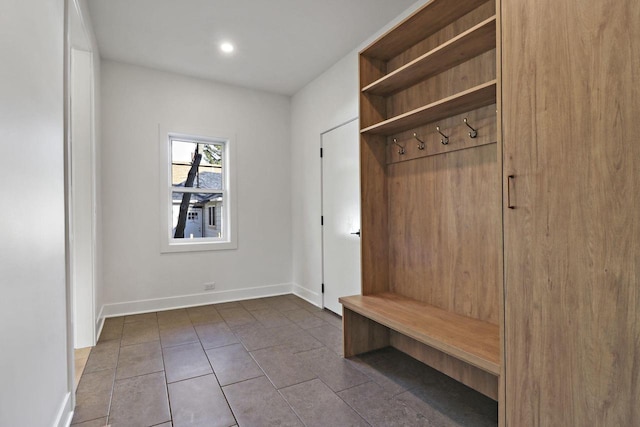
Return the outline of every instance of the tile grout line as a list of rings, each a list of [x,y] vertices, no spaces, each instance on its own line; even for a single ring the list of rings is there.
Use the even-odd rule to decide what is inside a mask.
[[[237,331],[242,325],[247,325],[248,329],[262,327],[266,330],[278,331],[281,327],[285,336],[289,327],[294,326],[298,328],[303,332],[318,341],[320,346],[317,348],[307,348],[290,354],[299,359],[307,353],[323,349],[328,350],[332,353],[335,353],[332,348],[311,334],[310,335],[309,330],[316,329],[325,329],[330,337],[335,334],[330,329],[335,328],[341,331],[341,328],[335,325],[321,316],[322,312],[304,310],[324,323],[320,326],[305,329],[301,327],[299,323],[287,317],[284,313],[299,309],[305,309],[302,307],[292,308],[288,305],[284,311],[273,306],[269,306],[269,310],[280,314],[289,320],[290,324],[268,327],[254,316],[254,312],[258,310],[266,310],[263,308],[251,310],[243,306],[235,308],[244,310],[250,317],[253,321],[248,323],[242,324],[232,327],[223,317],[221,321],[216,321],[194,324],[192,318],[187,314],[187,318],[191,327],[195,330],[196,326],[224,323],[226,327],[237,341],[237,343],[230,343],[215,347],[205,349],[202,339],[196,329],[197,342],[207,358],[207,362],[219,388],[222,392],[226,403],[237,425],[238,420],[230,403],[225,392],[225,388],[231,386],[258,379],[264,376],[282,399],[284,399],[290,409],[300,421],[303,425],[307,425],[298,413],[284,396],[283,390],[287,388],[314,381],[316,379],[335,395],[363,421],[367,425],[372,425],[364,416],[368,414],[367,410],[360,412],[339,394],[367,384],[375,385],[385,388],[383,378],[378,378],[359,364],[350,364],[355,370],[364,375],[365,382],[360,384],[352,385],[339,391],[335,391],[315,372],[320,372],[315,369],[310,369],[304,364],[304,368],[310,373],[314,375],[314,378],[288,385],[284,387],[277,388],[255,358],[253,352],[271,349],[275,347],[288,347],[290,351],[294,348],[303,348],[307,345],[297,346],[293,345],[294,340],[288,344],[283,343],[277,344],[272,344],[267,347],[256,349],[249,351]],[[234,346],[240,344],[239,350],[241,348],[248,353],[251,359],[259,369],[261,375],[235,382],[230,383],[222,386],[207,351],[213,351]],[[158,312],[154,312],[159,334],[158,341],[162,357],[163,370],[165,377],[165,390],[169,406],[169,410],[170,422],[173,422],[173,417],[171,404],[171,400],[169,396],[169,385],[181,382],[210,375],[209,373],[179,380],[169,383],[166,373],[165,355],[164,350],[186,345],[195,345],[196,341],[189,342],[163,347],[160,335]],[[120,339],[117,352],[115,369],[112,378],[107,417],[107,421],[111,419],[114,399],[115,383],[119,381],[117,378],[117,373],[120,362],[121,352],[127,347],[139,344],[151,343],[157,340],[126,345],[122,345],[126,323],[123,322],[120,329]],[[412,381],[409,388],[393,393],[389,393],[389,400],[397,401],[397,396],[403,393],[420,388],[420,384],[414,384]],[[237,313],[237,318],[235,314],[228,319],[233,323],[238,320],[242,322],[245,315],[241,313]],[[160,370],[121,379],[129,379],[160,372]],[[378,363],[369,363],[364,360],[365,364],[377,371]],[[382,354],[382,359],[390,361],[395,360],[391,355]],[[213,311],[222,317],[219,312],[215,309],[215,304],[211,304]],[[342,354],[336,354],[340,357],[347,360]],[[328,324],[333,328],[326,329]],[[383,374],[387,371],[383,368],[382,372]],[[327,313],[337,317],[334,313]],[[334,341],[332,340],[325,340],[328,342]],[[300,336],[299,339],[306,339]],[[128,322],[131,324],[137,322]]]
[[[161,341],[159,323],[158,325],[158,330],[160,349],[163,367],[163,372],[165,380],[165,388],[169,413],[170,418],[168,422],[170,422],[173,426],[173,417],[171,401],[169,390],[169,386],[166,371],[165,357]],[[156,313],[156,320],[157,318],[157,311]]]
[[[307,425],[302,418],[300,414],[296,410],[284,396],[281,391],[281,390],[276,388],[276,391],[280,396],[286,403],[292,411],[304,426],[308,426]],[[313,380],[309,380],[307,381],[311,381]]]
[[[330,386],[325,383],[321,380],[325,386],[331,390],[335,396],[339,398],[343,403],[357,414],[365,423],[371,427],[371,423],[370,423],[354,408],[347,402],[338,394],[339,392],[333,391]],[[354,386],[340,391],[340,392],[357,387],[363,384],[361,384]]]
[[[110,425],[111,411],[111,407],[113,400],[113,395],[115,387],[115,383],[117,375],[117,370],[119,362],[120,354],[122,347],[122,340],[124,333],[124,319],[123,317],[122,327],[120,333],[120,337],[118,349],[118,355],[116,359],[116,362],[113,374],[112,382],[111,387],[111,392],[109,396],[109,401],[107,415],[106,426]]]
[[[369,381],[364,383],[352,386],[338,392],[334,392],[335,395],[340,399],[359,416],[370,426],[372,426],[372,424],[355,408],[340,396],[339,393],[359,387],[366,384],[371,383],[377,384],[369,377],[365,374],[369,380]]]
[[[199,343],[204,353],[208,363],[211,368],[212,373],[224,398],[228,408],[231,413],[235,423],[237,425],[239,424],[236,415],[233,410],[230,404],[222,386],[215,371],[208,354],[207,353],[207,349],[206,351],[198,334]],[[223,320],[223,321],[230,330],[233,335],[239,340],[237,336],[226,322],[222,316],[214,306],[214,309]],[[223,346],[217,348],[226,347],[234,344],[230,344]],[[197,336],[197,330],[196,333]]]

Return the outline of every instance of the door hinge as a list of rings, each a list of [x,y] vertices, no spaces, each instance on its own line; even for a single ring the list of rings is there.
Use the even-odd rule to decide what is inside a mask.
[[[324,225],[323,220],[323,216],[321,216],[321,225],[323,226]]]
[[[325,294],[324,293],[325,291],[324,287],[324,283],[322,283],[321,288],[321,293]]]
[[[320,156],[322,159],[323,155],[323,149],[321,146],[320,151]]]

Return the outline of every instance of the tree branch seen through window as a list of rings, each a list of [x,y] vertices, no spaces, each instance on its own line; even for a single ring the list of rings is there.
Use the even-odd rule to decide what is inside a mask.
[[[191,197],[191,193],[184,193],[182,197],[174,238],[184,238],[184,233],[189,205]],[[192,187],[202,158],[202,154],[198,153],[198,147],[196,144],[196,149],[194,153],[193,160],[185,183],[185,187]],[[207,152],[205,148],[205,156]]]

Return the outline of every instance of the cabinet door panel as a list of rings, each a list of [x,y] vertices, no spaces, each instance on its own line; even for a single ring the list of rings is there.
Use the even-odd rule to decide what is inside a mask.
[[[640,426],[640,2],[633,0],[603,1],[565,0],[502,0],[502,111],[504,160],[505,316],[506,420],[508,426]],[[509,210],[507,200],[516,208]]]

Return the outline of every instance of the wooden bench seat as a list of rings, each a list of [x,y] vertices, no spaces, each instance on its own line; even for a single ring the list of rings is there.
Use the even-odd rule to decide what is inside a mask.
[[[388,328],[491,374],[496,376],[500,375],[500,339],[499,326],[446,311],[427,304],[392,293],[382,293],[364,296],[359,295],[339,298],[345,310],[345,322],[349,315],[347,309]],[[381,346],[375,343],[376,337],[372,336],[356,339],[368,339],[372,345],[363,344],[354,346],[345,334],[345,357],[350,356],[362,349],[374,349]],[[371,331],[366,332],[371,335]]]

